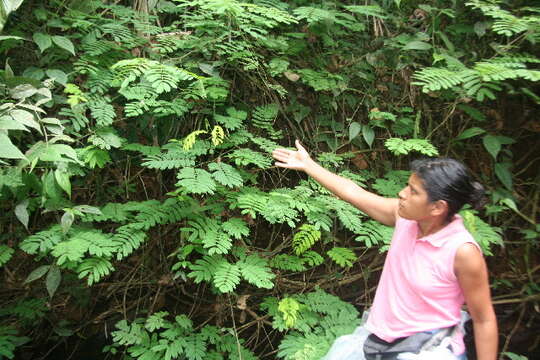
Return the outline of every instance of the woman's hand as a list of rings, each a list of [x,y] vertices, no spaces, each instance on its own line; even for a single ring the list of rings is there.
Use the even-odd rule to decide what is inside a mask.
[[[308,153],[304,147],[300,144],[299,140],[295,140],[295,144],[297,151],[280,148],[273,151],[272,155],[277,161],[275,164],[276,166],[295,170],[304,171],[306,170],[306,166],[312,161]]]

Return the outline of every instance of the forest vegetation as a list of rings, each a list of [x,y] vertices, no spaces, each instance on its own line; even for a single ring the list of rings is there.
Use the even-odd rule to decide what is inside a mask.
[[[298,138],[322,165],[383,196],[395,196],[407,181],[409,161],[422,156],[450,156],[465,162],[489,192],[485,210],[464,209],[461,213],[469,230],[482,247],[489,267],[493,299],[499,323],[501,360],[540,359],[540,162],[539,79],[540,5],[532,1],[510,0],[339,0],[114,0],[3,0],[0,6],[0,210],[0,359],[244,359],[316,360],[324,355],[336,337],[352,332],[371,303],[392,232],[303,175],[274,167],[270,153],[277,147],[289,147]],[[468,335],[469,359],[474,359],[474,344]]]

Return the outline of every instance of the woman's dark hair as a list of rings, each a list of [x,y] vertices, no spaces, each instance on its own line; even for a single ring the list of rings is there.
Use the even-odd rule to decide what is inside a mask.
[[[485,203],[485,192],[484,188],[480,183],[473,181],[466,166],[457,160],[449,158],[427,158],[412,161],[410,168],[422,181],[425,189],[431,202],[442,200],[446,201],[448,205],[448,212],[446,220],[450,221],[457,212],[466,204],[470,204],[474,209],[479,210]]]

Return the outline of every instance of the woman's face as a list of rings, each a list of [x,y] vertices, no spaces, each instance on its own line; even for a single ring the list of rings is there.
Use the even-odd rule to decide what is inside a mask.
[[[399,192],[399,208],[398,212],[399,216],[409,220],[421,220],[431,216],[434,205],[435,204],[430,202],[427,192],[424,188],[423,181],[414,173],[412,173],[408,181],[408,185]]]

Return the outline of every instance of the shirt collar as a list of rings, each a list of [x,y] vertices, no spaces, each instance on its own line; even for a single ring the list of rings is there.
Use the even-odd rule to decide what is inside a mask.
[[[458,233],[462,231],[464,227],[463,220],[460,216],[456,214],[451,222],[443,228],[436,232],[427,236],[422,237],[416,240],[422,242],[428,242],[432,245],[436,247],[441,247],[450,236],[454,234]]]

